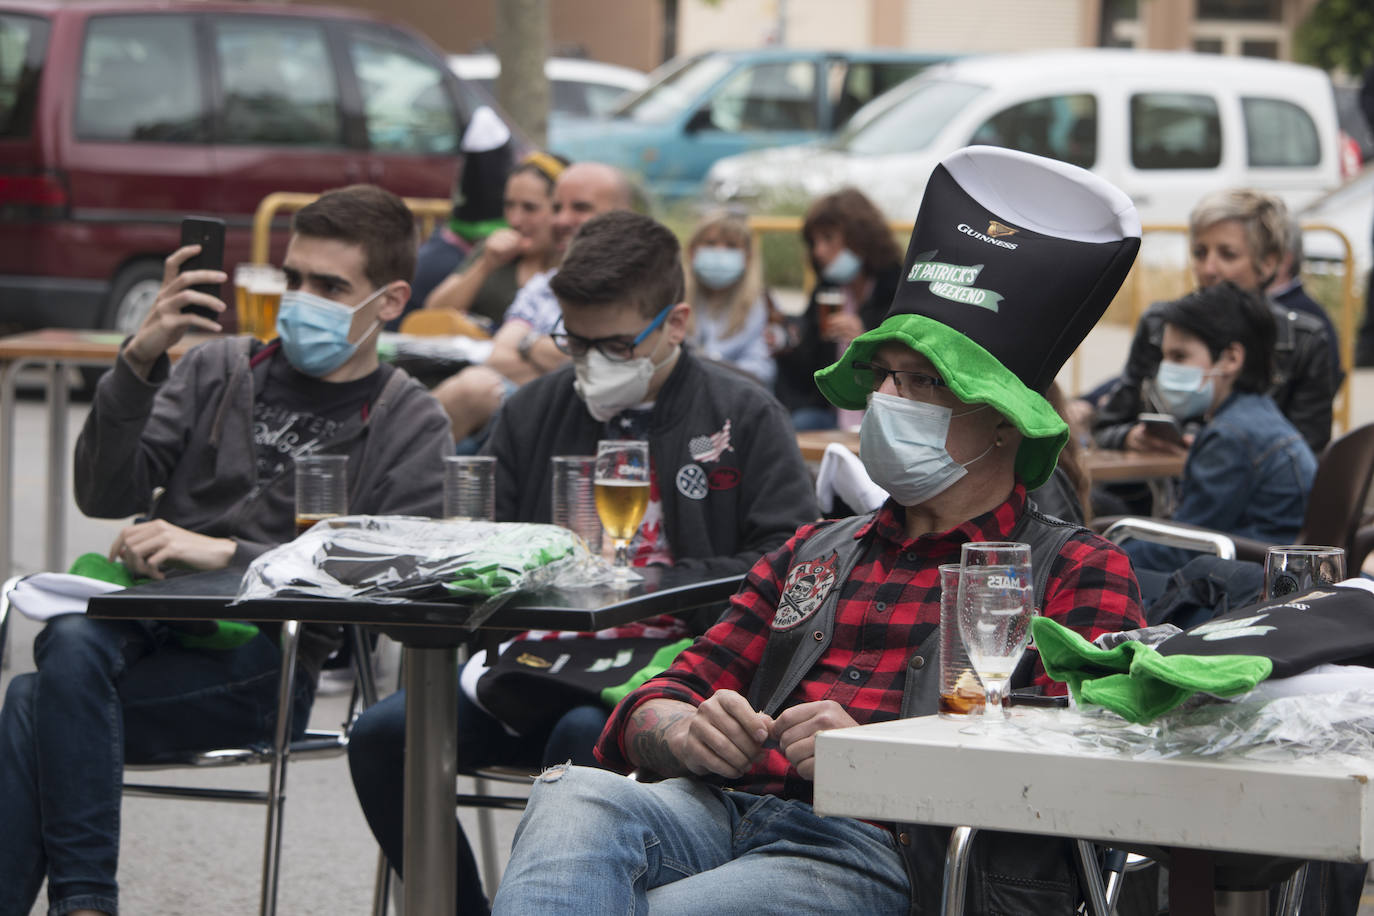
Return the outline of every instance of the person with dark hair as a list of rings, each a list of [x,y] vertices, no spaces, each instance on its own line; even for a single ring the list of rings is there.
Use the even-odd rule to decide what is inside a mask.
[[[494,231],[476,246],[453,272],[430,293],[423,303],[426,309],[448,309],[477,316],[492,328],[499,323],[520,289],[536,275],[554,269],[563,253],[563,246],[556,243],[553,231],[553,193],[556,182],[567,166],[566,160],[544,152],[534,152],[523,158],[506,179],[503,203],[504,226]]]
[[[549,284],[557,270],[557,266],[533,276],[518,291],[493,339],[492,352],[482,364],[465,368],[436,387],[434,393],[450,417],[454,437],[462,452],[476,451],[485,435],[488,423],[509,394],[527,382],[563,365],[567,361],[549,336],[559,318],[558,302]],[[582,162],[567,167],[556,180],[553,197],[553,243],[560,256],[579,227],[593,216],[614,210],[631,210],[634,199],[633,186],[620,170],[602,163]]]
[[[116,366],[102,377],[75,450],[75,500],[86,515],[107,518],[146,515],[120,532],[109,554],[133,577],[163,578],[181,571],[244,566],[265,550],[295,537],[293,459],[304,454],[348,455],[349,508],[361,514],[437,515],[441,511],[442,458],[452,447],[446,419],[435,401],[405,372],[378,363],[377,329],[406,302],[415,255],[415,220],[399,197],[374,186],[355,186],[326,193],[296,214],[283,265],[290,285],[281,302],[277,339],[265,344],[248,336],[215,338],[191,350],[172,368],[166,352],[190,330],[219,332],[219,322],[182,309],[192,304],[223,313],[222,301],[193,287],[227,280],[220,270],[178,270],[199,248],[184,246],[166,259],[163,285],[142,326],[122,345]],[[51,913],[116,913],[122,766],[178,753],[271,740],[281,659],[275,627],[217,627],[190,634],[153,621],[115,621],[70,614],[50,618],[33,645],[37,671],[12,680],[0,716],[0,809],[5,815],[0,843],[0,913],[28,913],[46,875]],[[307,625],[300,638],[292,726],[297,737],[305,731],[321,664],[343,641],[338,626]]]
[[[836,409],[819,394],[812,380],[814,373],[833,362],[853,338],[879,324],[897,288],[902,257],[884,218],[871,201],[855,188],[845,188],[816,200],[806,212],[802,232],[809,259],[818,279],[803,315],[789,333],[796,342],[774,353],[777,365],[776,394],[790,412],[797,430],[833,428],[837,421]]]
[[[551,285],[562,311],[552,338],[572,363],[531,382],[512,394],[498,415],[483,452],[497,457],[496,518],[507,521],[548,522],[551,518],[550,460],[553,456],[596,454],[599,439],[643,439],[650,444],[650,505],[628,551],[634,566],[668,566],[675,574],[710,577],[743,573],[764,553],[780,547],[797,527],[819,516],[813,487],[783,408],[765,389],[731,369],[699,358],[683,347],[689,316],[679,244],[670,230],[648,217],[615,210],[591,218],[579,228]],[[503,764],[534,767],[572,760],[593,765],[592,746],[611,712],[607,704],[582,702],[554,716],[552,725],[519,729],[518,723],[497,721],[463,692],[459,697],[459,763],[464,766]],[[364,712],[352,731],[348,759],[361,806],[389,861],[399,867],[403,853],[404,694],[396,694]],[[611,638],[648,646],[660,668],[678,645],[707,630],[719,608],[682,617],[665,615],[582,638],[559,633],[558,651],[574,658]],[[463,913],[483,912],[487,907],[470,849],[459,841],[457,909]],[[502,652],[503,659],[534,651],[554,634],[526,634]],[[464,674],[482,670],[482,658],[473,657]]]
[[[1162,360],[1154,380],[1156,395],[1174,418],[1203,417],[1205,424],[1195,438],[1187,437],[1189,448],[1175,521],[1274,543],[1291,543],[1301,527],[1317,463],[1309,446],[1267,393],[1271,385],[1275,325],[1270,307],[1255,294],[1227,281],[1198,291],[1160,307]],[[1183,566],[1191,556],[1186,550],[1133,540],[1126,547],[1137,570],[1172,571]],[[1151,584],[1142,578],[1142,587],[1149,596]]]
[[[1227,281],[1258,295],[1273,281],[1285,253],[1288,215],[1282,200],[1271,194],[1249,189],[1233,189],[1206,194],[1190,214],[1189,239],[1193,274],[1199,288]],[[1297,428],[1313,451],[1320,451],[1330,439],[1338,366],[1332,366],[1332,356],[1321,321],[1277,303],[1269,303],[1276,329],[1273,378],[1267,390],[1284,416]],[[1101,448],[1182,453],[1181,445],[1150,435],[1138,415],[1162,409],[1147,385],[1160,361],[1161,303],[1146,309],[1137,326],[1125,368],[1098,411],[1093,427],[1096,444]]]

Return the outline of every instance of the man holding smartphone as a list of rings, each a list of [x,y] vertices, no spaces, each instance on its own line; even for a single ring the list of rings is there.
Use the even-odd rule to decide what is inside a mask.
[[[278,322],[279,339],[264,344],[249,337],[217,337],[193,349],[173,368],[166,351],[191,331],[219,332],[219,322],[186,309],[195,305],[221,315],[226,304],[193,286],[225,281],[221,270],[180,270],[199,246],[185,246],[167,258],[163,286],[151,311],[101,382],[75,451],[76,498],[83,511],[95,517],[147,516],[119,533],[110,553],[137,577],[162,578],[177,569],[205,570],[241,565],[294,535],[293,458],[306,453],[348,454],[350,508],[361,514],[439,515],[443,456],[452,450],[448,421],[435,400],[403,371],[378,364],[375,339],[382,323],[398,314],[408,297],[416,247],[413,217],[400,198],[372,185],[330,191],[296,214],[284,265],[289,283]],[[123,762],[263,740],[272,733],[281,656],[275,633],[238,630],[188,636],[157,622],[108,621],[69,614],[51,619],[34,643],[36,672],[14,678],[0,712],[0,806],[7,824],[0,846],[0,913],[27,913],[45,876],[53,913],[114,913],[117,908],[118,825]],[[298,735],[305,730],[320,666],[342,641],[338,627],[306,626],[300,642],[293,724]]]

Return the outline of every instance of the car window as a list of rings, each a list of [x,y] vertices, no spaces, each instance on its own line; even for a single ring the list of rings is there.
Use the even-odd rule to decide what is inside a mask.
[[[925,149],[938,134],[979,95],[987,91],[984,86],[946,80],[923,80],[914,83],[904,96],[889,102],[886,97],[875,101],[875,106],[886,106],[878,110],[867,108],[861,122],[858,117],[837,140],[835,146],[860,155],[878,155],[919,151]]]
[[[442,71],[434,64],[393,45],[361,37],[354,37],[349,47],[361,90],[367,135],[371,148],[378,151],[429,154],[453,153],[458,148],[458,127],[443,81]]]
[[[1319,165],[1321,153],[1317,130],[1309,114],[1299,106],[1284,99],[1257,98],[1241,98],[1246,132],[1248,164],[1253,167],[1304,167]]]
[[[1097,145],[1097,104],[1095,96],[1085,93],[1038,98],[1014,105],[992,116],[974,131],[969,143],[1004,147],[1059,160],[1090,169],[1096,163]]]
[[[1145,93],[1132,96],[1130,106],[1132,163],[1137,170],[1217,168],[1221,160],[1221,131],[1219,113],[1215,99],[1210,95],[1177,93]]]
[[[585,100],[589,114],[595,117],[605,116],[612,112],[616,106],[631,92],[622,86],[609,84],[589,83],[583,83]]]
[[[584,84],[562,80],[550,80],[550,110],[575,115],[586,115],[590,113]]]
[[[626,102],[614,115],[640,123],[659,124],[672,121],[684,113],[689,107],[699,104],[701,95],[727,73],[733,66],[731,59],[718,55],[704,55],[688,62],[678,69],[667,74],[655,85],[651,85],[642,93]]]
[[[204,142],[207,135],[200,73],[197,63],[197,46],[191,17],[175,15],[123,15],[91,17],[85,34],[75,117],[76,137],[86,140],[125,141]]]
[[[927,64],[916,62],[874,62],[870,61],[850,62],[836,59],[831,61],[828,79],[828,93],[834,114],[834,124],[837,129],[846,124],[858,109],[873,99],[926,68]]]
[[[809,61],[763,63],[744,68],[734,74],[715,92],[708,105],[712,128],[726,132],[789,131],[813,131],[818,129],[816,83],[816,65]]]
[[[46,51],[48,24],[46,20],[35,17],[0,14],[0,138],[16,138],[29,136],[36,100],[39,80]]]
[[[279,18],[234,17],[214,21],[212,27],[219,68],[221,100],[217,136],[223,142],[306,145],[340,145],[342,120],[339,109],[339,95],[323,29],[318,24]]]

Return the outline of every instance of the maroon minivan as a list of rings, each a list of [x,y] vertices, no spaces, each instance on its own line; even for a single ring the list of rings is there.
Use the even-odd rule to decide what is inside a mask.
[[[157,290],[163,258],[178,246],[183,215],[218,215],[227,221],[226,268],[248,258],[252,215],[262,198],[275,190],[315,192],[359,181],[375,182],[405,197],[449,197],[462,133],[474,102],[436,50],[413,31],[355,12],[318,7],[210,2],[0,0],[0,326],[29,328],[42,326],[136,328]],[[273,258],[281,258],[285,231],[274,233]]]

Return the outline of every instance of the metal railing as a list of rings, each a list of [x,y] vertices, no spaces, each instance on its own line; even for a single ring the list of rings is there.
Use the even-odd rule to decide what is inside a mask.
[[[251,262],[256,263],[267,263],[270,257],[271,235],[274,219],[281,213],[294,213],[316,200],[320,196],[316,194],[289,192],[275,192],[265,197],[259,204],[253,217],[251,241]],[[436,220],[449,217],[454,203],[448,199],[418,198],[403,198],[404,202],[416,217],[420,230],[421,239],[428,237],[433,230]]]

